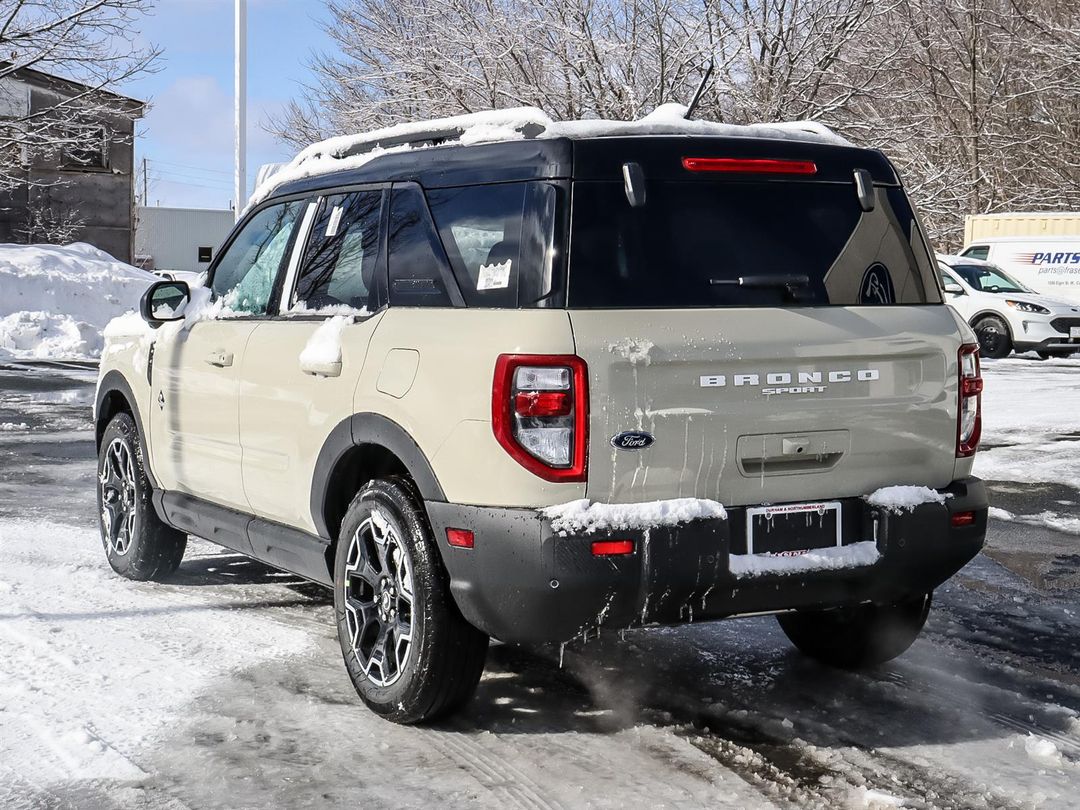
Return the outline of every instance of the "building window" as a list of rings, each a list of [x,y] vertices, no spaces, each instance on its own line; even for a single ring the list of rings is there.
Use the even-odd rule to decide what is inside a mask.
[[[103,169],[108,167],[108,139],[104,127],[96,127],[71,134],[71,143],[62,147],[61,166],[65,169]]]

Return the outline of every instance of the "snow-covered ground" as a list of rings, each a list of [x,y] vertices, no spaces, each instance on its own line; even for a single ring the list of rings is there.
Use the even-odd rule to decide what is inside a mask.
[[[0,358],[81,359],[99,356],[103,346],[101,331],[112,318],[137,307],[141,296],[148,285],[157,279],[154,275],[119,261],[87,243],[74,243],[66,246],[0,244]]]
[[[984,416],[982,449],[976,457],[974,474],[989,480],[1003,480],[1032,483],[1060,483],[1080,489],[1080,356],[1043,362],[1026,356],[984,362]]]
[[[167,584],[133,583],[111,575],[94,526],[93,444],[88,411],[94,373],[70,367],[0,366],[0,425],[0,489],[0,808],[492,807],[969,808],[1080,808],[1080,558],[1076,537],[1024,520],[1048,511],[1080,520],[1080,492],[1065,483],[1025,483],[1022,477],[994,482],[994,503],[1007,512],[992,515],[987,552],[937,592],[927,631],[907,655],[868,674],[827,670],[795,654],[769,617],[602,636],[567,646],[561,669],[558,650],[493,646],[477,697],[462,716],[434,728],[400,728],[377,719],[359,703],[342,668],[326,593],[243,558],[194,540],[180,572]],[[1009,442],[1017,470],[1029,470],[1080,413],[1079,363],[1011,360],[987,364],[987,435],[993,444]]]

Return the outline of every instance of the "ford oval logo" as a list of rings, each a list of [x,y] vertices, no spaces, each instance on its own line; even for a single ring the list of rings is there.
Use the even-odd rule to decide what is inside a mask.
[[[618,434],[611,438],[611,443],[613,447],[623,450],[639,450],[647,448],[653,444],[655,440],[653,435],[649,433],[641,431],[626,431]]]

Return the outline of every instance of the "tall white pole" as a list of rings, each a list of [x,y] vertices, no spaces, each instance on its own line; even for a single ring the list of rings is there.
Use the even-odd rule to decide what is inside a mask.
[[[246,116],[247,96],[246,55],[247,33],[247,0],[235,0],[235,86],[234,90],[235,118],[235,170],[234,187],[235,215],[238,220],[247,200],[246,157]]]

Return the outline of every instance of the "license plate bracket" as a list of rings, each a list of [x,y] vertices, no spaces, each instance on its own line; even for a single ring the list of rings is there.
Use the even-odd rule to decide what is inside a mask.
[[[752,507],[746,510],[746,545],[748,554],[793,556],[815,549],[842,546],[842,504],[838,501]]]

